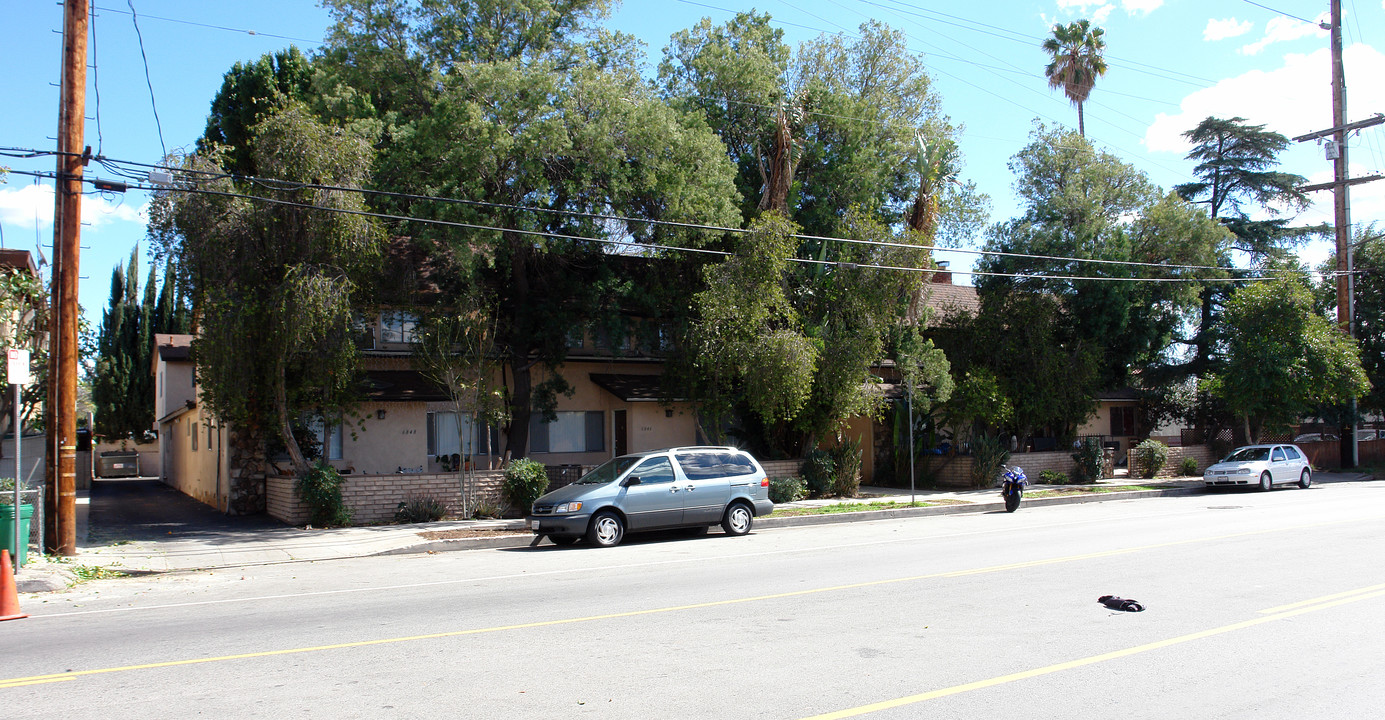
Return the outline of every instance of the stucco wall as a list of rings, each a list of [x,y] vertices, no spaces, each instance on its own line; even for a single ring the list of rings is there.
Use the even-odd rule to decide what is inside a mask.
[[[225,441],[224,430],[208,427],[203,408],[200,406],[163,424],[160,429],[163,452],[161,478],[166,484],[199,501],[220,509],[224,506],[224,492],[228,474],[223,447]],[[196,450],[192,449],[191,434],[194,430],[197,434]]]

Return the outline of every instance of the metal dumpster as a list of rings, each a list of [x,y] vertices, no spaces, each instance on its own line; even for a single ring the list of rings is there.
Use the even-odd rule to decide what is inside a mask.
[[[103,478],[132,477],[139,477],[139,453],[134,451],[107,451],[101,453],[97,460],[96,467],[96,476]]]

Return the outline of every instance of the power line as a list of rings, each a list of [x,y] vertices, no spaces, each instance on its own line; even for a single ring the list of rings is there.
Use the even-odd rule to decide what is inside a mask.
[[[296,208],[448,227],[497,232],[624,247],[635,245],[652,250],[696,253],[725,257],[736,255],[732,252],[659,244],[633,243],[629,241],[579,236],[555,232],[426,218],[316,205],[274,198],[200,188],[160,187],[142,184],[131,184],[128,188],[150,191],[167,191],[234,198]],[[1210,277],[1129,277],[1054,275],[1039,272],[1019,273],[1004,273],[973,270],[958,270],[956,274],[1038,280],[1180,283],[1228,282],[1274,280],[1274,276]],[[934,267],[897,266],[791,257],[788,261],[800,264],[833,266],[852,269],[871,269],[928,273],[938,272]],[[929,246],[819,237],[815,239],[921,250],[939,249]],[[1136,266],[1153,266],[1179,269],[1196,267],[1073,258],[1066,259],[1075,262],[1112,263]],[[52,179],[54,174],[50,172],[12,171],[19,174]],[[1207,266],[1223,272],[1251,272],[1247,270]],[[1007,255],[1003,253],[975,251],[981,254]],[[84,182],[94,183],[94,178],[84,178]],[[794,236],[802,238],[815,238],[815,236]],[[370,192],[358,189],[345,188],[361,192]]]
[[[241,34],[300,42],[317,45],[321,45],[322,41],[261,32],[254,30],[247,30],[211,24],[145,14],[144,18],[185,25],[221,30]],[[98,8],[103,11],[134,15],[132,12],[111,8]]]
[[[1314,25],[1318,25],[1317,21],[1308,20],[1303,18],[1250,0],[1242,0],[1246,3],[1280,15],[1306,23]]]
[[[748,233],[746,229],[697,223],[635,218],[607,213],[596,213],[529,206],[456,198],[311,183],[303,183],[229,174],[220,174],[203,171],[192,171],[212,179],[223,178],[247,182],[272,190],[284,190],[307,189],[357,193],[403,199],[542,213],[602,220],[617,221],[628,224],[643,224],[738,234]],[[1227,270],[1219,266],[1183,265],[1016,253],[922,245],[884,241],[875,241],[804,234],[792,234],[795,239],[907,249],[920,249],[978,255],[1126,266],[1131,267],[1162,267],[1186,270]],[[113,170],[110,163],[127,162],[96,158],[97,162]]]
[[[157,131],[163,155],[167,157],[167,150],[164,140],[153,89],[149,69],[149,64],[135,10],[133,0],[127,0],[132,20],[137,37],[144,68],[147,85],[149,90],[151,103]]]
[[[93,159],[99,164],[129,180],[142,181],[145,176],[120,168],[121,164],[167,170],[171,172],[197,175],[209,180],[224,179],[249,183],[270,190],[283,191],[303,189],[358,193],[407,200],[433,202],[621,222],[627,224],[640,224],[735,234],[749,233],[748,229],[698,223],[636,218],[608,213],[598,213],[407,193],[314,183],[306,183],[225,173],[185,169],[98,157]],[[1218,266],[1172,264],[1018,253],[870,240],[796,233],[790,236],[796,239],[901,249],[919,249],[969,255],[990,256],[1131,267],[1160,267],[1182,270],[1205,270],[1226,271],[1235,269]],[[33,157],[55,153],[22,150],[17,148],[0,148],[0,155],[19,157]],[[423,218],[406,217],[408,221],[426,222]]]

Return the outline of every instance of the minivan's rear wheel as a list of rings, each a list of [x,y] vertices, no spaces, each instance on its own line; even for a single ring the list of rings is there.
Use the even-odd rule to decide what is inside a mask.
[[[753,513],[749,507],[742,503],[734,503],[726,511],[721,524],[724,531],[730,535],[743,535],[749,532],[753,524]]]
[[[1310,487],[1312,482],[1310,470],[1304,469],[1301,474],[1298,484],[1300,488],[1306,489]]]
[[[1271,490],[1273,485],[1272,478],[1269,472],[1265,470],[1262,474],[1260,478],[1259,491],[1267,491]]]
[[[602,547],[611,547],[619,544],[623,537],[624,531],[624,526],[619,516],[609,511],[603,511],[596,514],[592,519],[587,532],[587,538],[589,542]]]

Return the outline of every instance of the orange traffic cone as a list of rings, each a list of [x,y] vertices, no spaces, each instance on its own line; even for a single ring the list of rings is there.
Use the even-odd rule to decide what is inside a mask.
[[[24,618],[29,616],[21,612],[18,601],[17,590],[8,549],[0,549],[0,621]]]

